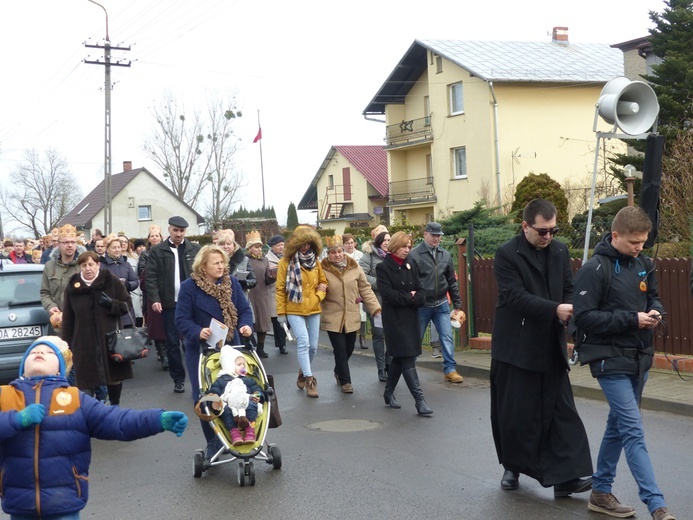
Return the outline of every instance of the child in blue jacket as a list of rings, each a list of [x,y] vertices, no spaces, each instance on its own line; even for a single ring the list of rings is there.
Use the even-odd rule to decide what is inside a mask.
[[[44,336],[33,342],[26,352],[19,368],[20,377],[9,384],[0,387],[0,468],[3,511],[13,518],[46,518],[77,519],[88,501],[88,473],[91,457],[90,438],[129,441],[157,434],[165,430],[173,432],[180,437],[187,426],[188,419],[182,412],[157,409],[135,410],[106,405],[70,386],[65,378],[72,366],[72,354],[67,344],[57,336]]]

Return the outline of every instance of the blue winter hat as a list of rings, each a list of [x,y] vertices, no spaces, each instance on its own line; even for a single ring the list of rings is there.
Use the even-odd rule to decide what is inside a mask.
[[[72,368],[72,352],[69,348],[69,345],[58,336],[43,336],[34,341],[27,349],[22,359],[19,369],[19,376],[24,377],[24,367],[26,359],[33,348],[39,345],[47,345],[53,349],[59,361],[59,372],[61,377],[67,377]]]

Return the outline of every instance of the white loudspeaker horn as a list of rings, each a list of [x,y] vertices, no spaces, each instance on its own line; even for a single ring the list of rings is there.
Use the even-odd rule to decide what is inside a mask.
[[[640,81],[631,81],[625,77],[616,77],[608,82],[602,89],[598,103],[598,113],[601,118],[608,123],[617,125],[624,133],[631,135],[639,135],[649,130],[654,124],[659,113],[659,106],[655,92],[648,84]]]

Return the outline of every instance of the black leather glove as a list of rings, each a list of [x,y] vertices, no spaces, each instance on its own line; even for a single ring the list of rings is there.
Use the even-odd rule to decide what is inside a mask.
[[[99,298],[97,303],[101,306],[111,310],[113,302],[112,297],[108,296],[105,292],[102,292]]]

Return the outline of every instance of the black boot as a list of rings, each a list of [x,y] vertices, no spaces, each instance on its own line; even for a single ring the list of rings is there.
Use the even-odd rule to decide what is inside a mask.
[[[423,392],[421,389],[416,368],[412,368],[403,372],[402,374],[411,393],[415,400],[415,404],[418,414],[422,416],[430,416],[434,412],[430,409],[425,401]]]
[[[167,353],[165,342],[163,341],[156,340],[155,345],[157,353],[158,358],[161,363],[163,370],[168,370],[169,366],[168,358]]]
[[[261,358],[266,358],[269,356],[268,355],[264,350],[264,343],[262,343],[258,342],[256,351],[257,351],[258,356]]]
[[[120,399],[122,391],[122,382],[114,385],[107,385],[108,391],[109,400],[112,406],[116,406],[120,404]]]
[[[398,409],[402,407],[396,400],[394,394],[394,390],[400,378],[401,372],[399,365],[391,365],[389,370],[384,393],[383,397],[387,406]]]

